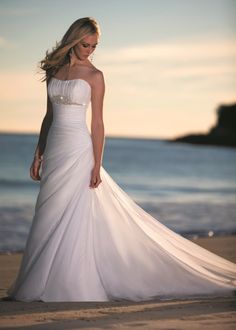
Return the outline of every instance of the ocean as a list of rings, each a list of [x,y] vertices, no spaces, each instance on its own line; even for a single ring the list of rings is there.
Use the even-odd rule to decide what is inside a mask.
[[[143,208],[166,226],[186,237],[193,237],[232,234],[236,233],[236,149],[231,148],[191,145],[171,142],[155,139],[139,139],[106,137],[103,162],[103,166],[115,181]],[[34,213],[35,204],[40,184],[30,179],[29,170],[38,138],[38,135],[22,134],[0,134],[0,150],[1,154],[0,171],[0,252],[23,251]]]

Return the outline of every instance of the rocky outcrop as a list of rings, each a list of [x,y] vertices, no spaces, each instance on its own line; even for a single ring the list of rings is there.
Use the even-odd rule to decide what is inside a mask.
[[[217,110],[217,121],[215,125],[210,129],[208,133],[204,134],[192,134],[176,138],[177,139],[171,140],[174,142],[182,142],[196,144],[217,145],[221,146],[225,146],[236,147],[236,103],[229,105],[220,105]]]

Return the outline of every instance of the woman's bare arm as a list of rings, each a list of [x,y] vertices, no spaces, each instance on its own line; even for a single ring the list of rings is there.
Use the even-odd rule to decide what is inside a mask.
[[[53,117],[51,101],[50,102],[49,97],[47,97],[47,111],[42,122],[40,132],[37,146],[35,152],[35,156],[37,157],[41,157],[43,154],[45,149],[47,138],[48,132],[52,122]]]
[[[49,129],[51,125],[53,118],[53,116],[52,105],[48,95],[47,96],[47,110],[43,120],[41,126],[39,137],[36,149],[34,154],[34,158],[30,169],[30,175],[33,180],[39,180],[41,179],[39,173],[41,163],[41,159],[43,155],[45,148]]]
[[[91,101],[92,109],[91,132],[92,141],[93,145],[94,159],[94,166],[91,177],[90,187],[94,188],[98,186],[101,182],[100,173],[100,167],[102,164],[103,153],[104,143],[104,134],[103,111],[103,103],[105,91],[105,85],[104,78],[102,72],[98,71],[95,75],[94,80],[93,78],[92,93]]]

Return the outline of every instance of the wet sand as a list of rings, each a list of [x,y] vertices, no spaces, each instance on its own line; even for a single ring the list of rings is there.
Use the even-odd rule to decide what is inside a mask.
[[[5,329],[72,329],[163,329],[204,329],[227,330],[236,328],[236,297],[224,297],[214,298],[206,297],[202,299],[162,301],[155,300],[135,303],[131,302],[63,302],[56,303],[0,301],[0,328]],[[195,240],[196,243],[211,251],[236,263],[236,236],[226,236],[224,237],[203,238]],[[0,254],[0,299],[6,296],[6,290],[15,277],[18,269],[22,254],[18,253],[11,254]]]

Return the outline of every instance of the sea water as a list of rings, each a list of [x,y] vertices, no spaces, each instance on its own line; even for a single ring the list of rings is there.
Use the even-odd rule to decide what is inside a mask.
[[[236,149],[223,147],[200,146],[170,142],[156,139],[136,139],[107,137],[104,151],[103,166],[111,176],[139,205],[169,228],[187,237],[198,236],[230,234],[236,232]],[[9,251],[23,251],[34,213],[34,209],[39,187],[39,183],[32,180],[29,175],[29,170],[38,139],[38,135],[22,134],[0,134],[0,150],[1,154],[0,169],[0,252]]]

